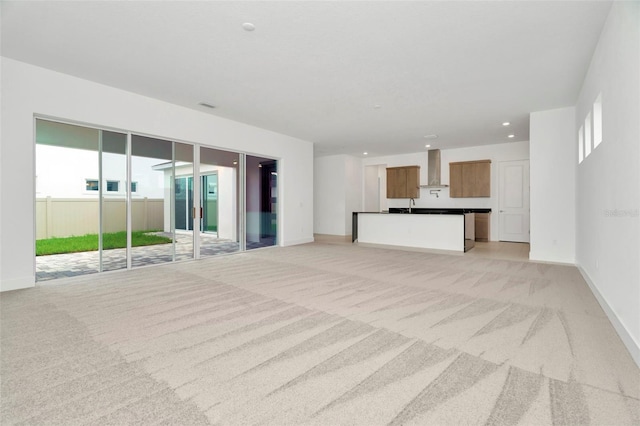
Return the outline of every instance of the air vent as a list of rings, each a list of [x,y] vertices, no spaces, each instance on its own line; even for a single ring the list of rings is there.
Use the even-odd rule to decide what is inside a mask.
[[[217,108],[215,106],[204,102],[200,102],[202,103],[199,103],[199,105],[207,108],[213,109]]]

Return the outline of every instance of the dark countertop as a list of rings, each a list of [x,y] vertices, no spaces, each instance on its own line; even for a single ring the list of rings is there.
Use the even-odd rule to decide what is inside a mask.
[[[455,214],[455,215],[467,213],[490,213],[492,212],[491,208],[444,208],[440,209],[432,208],[412,208],[411,214]],[[389,211],[379,212],[380,211],[360,212],[353,212],[354,215],[361,214],[409,214],[408,208],[389,208]]]
[[[491,208],[423,208],[411,208],[411,214],[438,214],[461,215],[467,213],[491,213]],[[389,208],[389,214],[405,214],[409,213],[409,208]]]

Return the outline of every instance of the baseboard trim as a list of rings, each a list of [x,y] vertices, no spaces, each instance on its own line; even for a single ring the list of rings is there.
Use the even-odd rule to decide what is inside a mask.
[[[355,245],[362,247],[372,248],[387,249],[405,251],[426,253],[447,255],[464,256],[464,251],[450,250],[436,249],[416,247],[393,245],[382,244],[372,243],[361,243],[359,242]]]
[[[551,265],[558,265],[577,266],[575,259],[557,260],[548,259],[542,258],[536,258],[534,253],[533,257],[532,258],[531,251],[530,249],[529,251],[529,261],[533,262],[542,263],[547,263]]]
[[[314,241],[322,243],[351,243],[352,237],[351,235],[344,235],[322,234],[314,234]]]
[[[584,269],[580,265],[576,264],[576,266],[585,280],[602,308],[636,364],[640,367],[640,345],[628,331],[624,325],[617,316],[606,300],[598,290],[595,284]]]
[[[29,276],[25,277],[11,279],[4,279],[0,281],[0,292],[16,290],[35,287],[35,276]]]
[[[314,242],[314,239],[312,238],[307,238],[303,239],[287,241],[284,241],[282,245],[284,247],[310,243]]]

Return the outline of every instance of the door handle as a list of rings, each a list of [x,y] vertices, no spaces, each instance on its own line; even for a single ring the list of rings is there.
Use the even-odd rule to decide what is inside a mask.
[[[196,218],[196,207],[192,208],[192,218]],[[204,208],[200,207],[200,214],[199,218],[202,219],[203,215],[203,209]]]
[[[203,217],[203,207],[200,207],[200,219],[204,218]]]

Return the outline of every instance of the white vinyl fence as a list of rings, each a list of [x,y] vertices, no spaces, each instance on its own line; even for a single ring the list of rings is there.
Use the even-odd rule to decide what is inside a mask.
[[[54,237],[65,237],[99,233],[99,206],[98,199],[54,198],[49,197],[36,199],[36,240]],[[164,223],[164,199],[132,199],[132,230],[162,230]],[[124,199],[103,199],[103,233],[126,231],[126,205]]]

